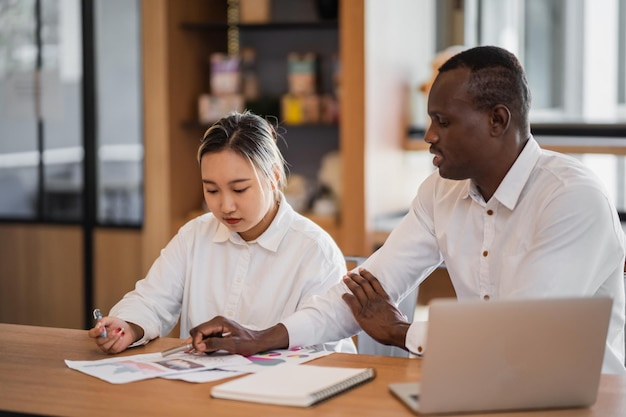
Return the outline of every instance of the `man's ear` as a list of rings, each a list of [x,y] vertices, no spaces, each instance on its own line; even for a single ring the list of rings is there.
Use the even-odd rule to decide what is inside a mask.
[[[511,114],[508,108],[504,105],[498,104],[492,108],[491,115],[490,125],[492,136],[499,136],[506,132],[510,126],[511,120]]]

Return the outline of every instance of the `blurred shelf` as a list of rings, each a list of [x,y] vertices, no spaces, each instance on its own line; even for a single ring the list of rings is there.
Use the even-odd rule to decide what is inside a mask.
[[[292,129],[338,129],[340,125],[336,124],[313,123],[299,124],[291,124],[281,123],[278,128],[282,127]],[[211,123],[202,123],[198,121],[183,121],[180,126],[184,129],[200,129],[205,130],[213,124]]]
[[[531,132],[542,148],[564,153],[580,154],[587,153],[607,154],[626,155],[626,125],[620,124],[531,124]],[[428,151],[430,145],[423,140],[424,131],[412,131],[410,129],[404,143],[404,149],[415,151]]]
[[[594,123],[533,123],[531,126],[531,132],[536,136],[553,136],[576,137],[611,138],[626,138],[626,124]]]
[[[247,24],[241,24],[233,25],[240,30],[260,31],[273,30],[315,30],[338,29],[339,25],[337,20],[329,20],[327,21],[316,21],[294,22],[274,22]],[[205,31],[223,31],[228,29],[230,25],[226,23],[194,22],[183,22],[180,27],[186,30]]]
[[[419,151],[428,151],[430,145],[423,140],[423,138],[418,138],[410,137],[405,139],[404,144],[404,150]]]

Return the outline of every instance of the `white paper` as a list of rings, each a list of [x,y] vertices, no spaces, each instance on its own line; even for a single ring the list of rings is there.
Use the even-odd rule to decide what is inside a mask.
[[[251,362],[245,365],[235,364],[223,365],[218,368],[222,369],[247,372],[250,373],[262,371],[274,366],[285,363],[296,364],[304,363],[333,353],[335,351],[328,351],[315,346],[311,347],[297,347],[289,349],[277,349],[253,355],[246,357]]]
[[[187,353],[180,353],[164,357],[159,353],[144,354],[120,357],[115,357],[93,361],[75,361],[65,360],[66,365],[70,368],[115,384],[120,384],[158,377],[180,380],[196,383],[209,382],[249,373],[259,372],[283,363],[299,364],[334,353],[315,346],[302,348],[279,349],[253,355],[246,357],[219,352],[210,355]]]
[[[245,364],[229,364],[221,365],[216,369],[197,371],[199,372],[181,373],[164,376],[167,379],[173,379],[196,383],[205,383],[240,375],[259,372],[283,363],[299,364],[333,353],[333,351],[327,351],[314,347],[302,348],[299,347],[290,349],[279,349],[257,354],[247,357],[249,362]]]
[[[93,361],[75,361],[65,360],[66,365],[70,368],[115,384],[127,383],[151,378],[183,374],[213,369],[223,366],[238,366],[249,364],[249,360],[240,355],[222,354],[218,353],[210,355],[200,355],[188,353],[180,353],[165,357],[160,353],[154,353],[110,358]]]

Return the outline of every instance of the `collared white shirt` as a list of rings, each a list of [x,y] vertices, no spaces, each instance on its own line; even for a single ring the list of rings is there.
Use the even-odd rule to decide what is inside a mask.
[[[331,237],[315,223],[295,212],[282,195],[281,202],[276,216],[266,231],[253,242],[245,242],[238,233],[232,232],[210,213],[198,217],[185,224],[161,252],[144,279],[137,282],[134,290],[128,293],[112,308],[110,315],[136,324],[144,328],[144,337],[133,345],[146,343],[155,337],[168,335],[180,318],[180,338],[187,338],[192,328],[218,315],[229,318],[250,329],[264,329],[272,326],[298,309],[310,296],[322,294],[341,279],[346,269],[343,255]],[[349,352],[357,352],[352,340],[348,339],[328,348]]]
[[[455,181],[441,178],[436,171],[421,185],[408,213],[390,235],[384,245],[362,265],[379,279],[392,299],[401,298],[418,285],[444,260],[459,300],[533,297],[608,296],[613,298],[613,308],[608,334],[603,369],[604,373],[626,373],[624,366],[624,264],[625,250],[624,235],[616,211],[599,179],[582,164],[568,156],[540,149],[534,138],[530,138],[522,152],[490,200],[486,203],[471,180]],[[355,333],[359,328],[340,294],[349,291],[341,282],[324,298],[316,299],[309,309],[302,310],[284,321],[293,344],[336,337]],[[415,321],[410,327],[405,344],[408,351],[416,352],[425,347],[425,322]],[[311,324],[319,325],[317,333],[309,332]]]

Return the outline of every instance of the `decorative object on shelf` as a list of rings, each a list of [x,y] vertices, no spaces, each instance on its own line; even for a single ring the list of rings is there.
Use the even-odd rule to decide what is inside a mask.
[[[287,124],[293,125],[306,124],[314,124],[320,122],[320,97],[315,94],[287,94],[282,97],[281,104],[283,121]]]
[[[281,117],[284,123],[291,125],[297,125],[303,123],[303,115],[302,108],[301,104],[297,95],[289,94],[284,94],[281,100]]]
[[[227,55],[223,53],[213,53],[210,57],[210,84],[211,94],[200,94],[198,101],[198,118],[201,124],[209,124],[220,118],[231,111],[242,111],[244,106],[244,99],[241,93],[241,84],[240,57],[237,55]]]
[[[288,92],[281,99],[282,117],[285,123],[294,125],[301,124],[310,124],[319,123],[321,119],[321,97],[317,94],[318,72],[318,57],[312,52],[302,54],[294,53],[290,53],[287,58],[288,72]]]
[[[213,53],[210,57],[210,87],[212,95],[236,94],[240,92],[241,86],[240,58],[239,55],[227,55],[223,53]]]
[[[288,64],[288,88],[290,94],[315,94],[317,91],[317,82],[318,60],[316,54],[310,52],[305,54],[291,53],[287,56]]]

